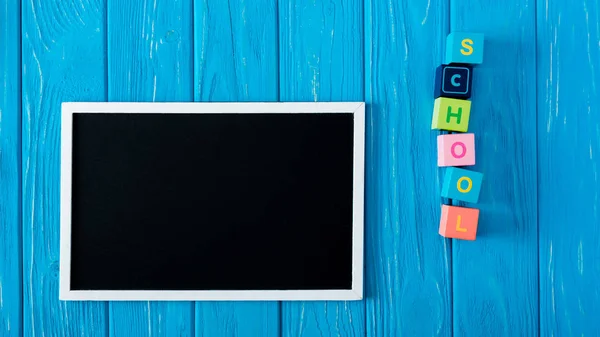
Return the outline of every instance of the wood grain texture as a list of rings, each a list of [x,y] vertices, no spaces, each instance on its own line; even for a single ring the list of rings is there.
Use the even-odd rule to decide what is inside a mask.
[[[537,0],[494,1],[476,0],[379,1],[375,0],[151,0],[129,1],[107,0],[11,0],[0,3],[0,74],[3,83],[0,98],[0,336],[27,336],[280,336],[595,336],[600,329],[600,232],[599,199],[600,103],[598,94],[600,51],[599,1]],[[66,101],[320,101],[367,100],[365,302],[257,302],[139,303],[58,302],[59,244],[59,183],[60,103]],[[449,29],[486,33],[485,63],[475,69],[470,130],[476,134],[478,164],[471,169],[484,173],[478,240],[474,242],[450,241],[438,236],[442,169],[436,168],[436,133],[430,130],[434,68],[441,63]]]
[[[199,101],[276,101],[278,97],[277,82],[277,16],[274,2],[267,0],[194,0],[194,100]],[[252,337],[257,336],[271,337],[279,335],[279,306],[277,302],[196,302],[196,335],[209,337],[220,336]]]
[[[192,336],[194,328],[193,311],[193,304],[188,302],[109,302],[109,335],[130,337],[139,336],[149,337],[156,336]]]
[[[278,101],[278,61],[277,20],[276,7],[273,1],[265,0],[194,0],[194,7],[194,96],[196,101]]]
[[[363,89],[363,70],[362,35],[363,2],[359,0],[308,1],[290,0],[279,1],[280,79],[280,100],[285,101],[360,101],[364,100]],[[282,302],[282,336],[361,336],[365,334],[364,319],[364,301],[353,301],[349,302]]]
[[[3,1],[0,5],[0,80],[2,87],[0,91],[0,335],[9,337],[22,335],[22,281],[21,214],[20,210],[21,182],[21,101],[20,95],[21,65],[20,51],[21,45],[20,16],[14,14],[20,12],[20,2]]]
[[[58,295],[59,253],[60,159],[60,104],[64,101],[102,101],[106,99],[105,90],[106,49],[105,42],[105,3],[101,1],[77,1],[45,0],[45,1],[22,1],[22,107],[23,111],[22,130],[22,157],[23,183],[22,187],[23,247],[23,315],[25,336],[105,336],[107,331],[106,318],[106,307],[105,303],[59,302]]]
[[[538,99],[538,144],[540,291],[540,334],[546,336],[597,336],[600,330],[600,218],[600,91],[600,48],[598,42],[600,38],[600,5],[597,1],[561,1],[537,1]]]
[[[452,318],[450,274],[450,245],[438,233],[441,204],[440,194],[441,186],[437,167],[436,134],[430,130],[433,108],[433,83],[436,67],[441,63],[448,23],[448,4],[447,0],[381,2],[374,0],[367,0],[365,18],[366,92],[367,103],[370,107],[367,116],[366,213],[367,225],[366,232],[367,336],[450,336],[452,332]]]
[[[108,101],[193,101],[193,55],[192,0],[172,0],[132,1],[108,0],[107,22],[108,26]],[[140,336],[191,336],[194,330],[194,306],[192,302],[112,302],[110,306],[109,314],[110,335],[127,337]]]
[[[201,337],[225,336],[238,337],[250,337],[259,336],[272,337],[279,336],[280,313],[278,302],[197,302],[196,307],[196,336]]]
[[[454,336],[533,336],[538,334],[537,212],[536,141],[535,17],[535,3],[531,0],[504,2],[489,0],[451,0],[451,30],[485,33],[484,63],[474,69],[472,104],[469,132],[475,133],[476,165],[470,169],[484,173],[484,178],[478,204],[472,206],[480,209],[478,234],[475,242],[453,240],[453,264]]]

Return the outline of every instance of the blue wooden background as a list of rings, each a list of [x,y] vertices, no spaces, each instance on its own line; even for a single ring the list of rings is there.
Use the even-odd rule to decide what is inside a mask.
[[[0,8],[0,336],[538,336],[600,336],[600,179],[600,5],[598,0],[29,0],[2,0]],[[366,300],[357,302],[167,303],[65,303],[58,301],[59,243],[59,148],[60,102],[84,101],[320,101],[363,100],[367,101],[366,226]],[[475,169],[486,174],[480,200],[480,228],[477,242],[448,241],[437,235],[441,170],[437,169],[435,133],[430,131],[434,69],[442,60],[446,34],[454,30],[486,33],[485,61],[475,72],[471,129],[476,135],[478,162]]]

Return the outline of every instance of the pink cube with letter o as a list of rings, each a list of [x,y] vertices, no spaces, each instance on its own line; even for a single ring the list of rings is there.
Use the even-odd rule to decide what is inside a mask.
[[[475,165],[475,150],[474,133],[463,133],[461,134],[451,134],[439,135],[437,139],[438,145],[438,167],[457,166],[466,166]]]

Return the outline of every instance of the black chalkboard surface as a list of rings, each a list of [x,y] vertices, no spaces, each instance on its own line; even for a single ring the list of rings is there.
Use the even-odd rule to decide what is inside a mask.
[[[202,295],[221,293],[221,299],[287,299],[282,294],[300,292],[288,299],[302,299],[302,294],[319,299],[346,290],[356,295],[356,280],[355,257],[355,158],[356,113],[352,111],[281,113],[255,111],[244,114],[245,105],[238,105],[239,113],[223,113],[205,102],[199,114],[189,105],[179,113],[175,103],[165,113],[143,112],[152,104],[138,105],[133,112],[103,112],[101,102],[94,107],[100,111],[89,112],[79,103],[81,111],[73,110],[68,119],[70,124],[70,160],[67,164],[70,168],[70,238],[69,256],[68,292],[77,295],[117,300],[125,293],[127,299],[171,299],[170,295],[180,294],[179,299],[202,299]],[[235,298],[240,291],[245,295]]]

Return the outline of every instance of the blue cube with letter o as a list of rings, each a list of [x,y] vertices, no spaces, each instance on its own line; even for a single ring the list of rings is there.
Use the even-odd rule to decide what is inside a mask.
[[[473,69],[470,65],[464,64],[453,64],[449,65],[440,65],[436,70],[434,94],[434,98],[443,97],[462,99],[469,99],[471,96],[471,92],[473,73]]]
[[[483,177],[482,173],[450,166],[446,171],[441,194],[442,197],[471,203],[476,203],[478,200],[481,188]]]
[[[446,64],[455,63],[478,64],[483,63],[484,49],[484,35],[477,33],[454,32],[447,36],[446,47]]]

